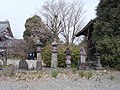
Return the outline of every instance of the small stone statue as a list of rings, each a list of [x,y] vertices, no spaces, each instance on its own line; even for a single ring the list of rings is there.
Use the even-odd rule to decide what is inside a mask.
[[[83,47],[81,47],[80,50],[80,59],[81,63],[85,63],[86,61],[86,53]]]
[[[71,61],[71,51],[68,47],[65,52],[66,56],[66,63],[67,67],[70,67]]]
[[[79,66],[80,64],[81,69],[86,69],[86,53],[83,47],[81,47],[80,50],[80,61],[78,63],[78,68]]]

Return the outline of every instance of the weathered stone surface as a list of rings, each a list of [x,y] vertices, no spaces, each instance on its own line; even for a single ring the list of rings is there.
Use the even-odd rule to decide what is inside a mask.
[[[99,60],[97,60],[95,69],[98,70],[102,70],[103,68],[100,62],[100,58]]]
[[[70,55],[66,55],[66,67],[69,68],[71,67],[71,56]]]
[[[38,70],[42,70],[42,58],[41,53],[42,49],[41,51],[41,46],[44,44],[40,42],[39,38],[38,36],[36,40],[38,41],[36,41],[37,51],[37,56],[36,69]]]
[[[42,59],[41,52],[38,52],[37,54],[37,58],[36,69],[38,70],[42,70]]]
[[[51,66],[53,68],[57,68],[57,62],[58,64],[57,57],[57,53],[52,53],[52,57]]]
[[[96,65],[95,69],[98,70],[104,69],[103,68],[101,64],[100,59],[101,58],[99,53],[96,53],[96,59],[97,57]]]
[[[19,69],[29,70],[28,69],[28,62],[27,64],[26,60],[20,60],[19,65]]]
[[[54,42],[50,45],[52,45],[52,49],[51,52],[52,50],[52,54],[51,67],[53,68],[57,68],[58,63],[57,59],[58,47],[58,43],[57,43],[55,38],[54,37]]]

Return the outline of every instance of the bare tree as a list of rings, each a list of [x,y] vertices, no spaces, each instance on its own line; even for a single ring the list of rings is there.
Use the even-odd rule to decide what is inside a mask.
[[[21,58],[21,56],[25,56],[26,48],[26,44],[24,40],[22,39],[14,39],[13,44],[11,48],[11,51],[8,53],[11,53],[11,57],[15,57],[14,58],[16,57]]]
[[[44,6],[43,7],[43,12],[42,13],[46,20],[46,24],[47,26],[51,32],[53,36],[53,37],[57,37],[59,34],[59,32],[60,34],[62,30],[61,27],[61,16],[60,18],[61,11],[61,7],[63,6],[60,6],[64,4],[64,2],[59,1],[59,3],[57,3],[53,0],[50,2],[45,2]]]
[[[79,31],[77,30],[80,30],[82,23],[81,25],[82,21],[83,9],[83,4],[80,2],[67,3],[64,1],[60,0],[57,2],[55,2],[55,0],[50,1],[52,2],[46,2],[43,7],[43,11],[42,13],[46,20],[46,24],[53,35],[55,37],[59,37],[57,36],[61,34],[64,38],[67,45],[71,43],[74,43],[76,36],[75,38],[75,34]]]

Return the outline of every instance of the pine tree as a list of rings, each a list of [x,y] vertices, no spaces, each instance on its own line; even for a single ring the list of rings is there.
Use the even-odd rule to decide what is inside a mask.
[[[27,19],[25,23],[25,30],[23,35],[24,39],[25,40],[27,45],[27,49],[30,50],[35,48],[35,44],[34,40],[36,36],[39,37],[40,41],[45,45],[46,43],[50,41],[51,37],[51,35],[48,30],[46,26],[42,21],[40,17],[38,15],[34,15],[34,16]]]
[[[98,6],[96,10],[97,12],[96,24],[95,22],[94,27],[95,31],[94,29],[93,34],[94,39],[97,52],[101,53],[102,56],[101,57],[102,63],[104,66],[108,66],[113,68],[120,69],[120,0],[100,0],[100,4],[99,2]]]

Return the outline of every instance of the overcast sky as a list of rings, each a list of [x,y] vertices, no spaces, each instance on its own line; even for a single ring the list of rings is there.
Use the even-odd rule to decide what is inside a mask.
[[[34,16],[32,15],[37,14],[38,10],[36,9],[39,9],[40,10],[43,5],[45,1],[46,0],[0,0],[0,21],[3,21],[7,19],[10,23],[13,34],[15,38],[23,38],[23,33],[25,29],[24,26],[26,19],[29,19],[27,18]],[[85,15],[84,13],[85,21],[86,23],[90,21],[91,19],[95,18],[95,11],[96,7],[99,2],[99,0],[82,0],[82,1],[84,4],[84,11],[86,11]],[[72,0],[67,0],[70,1],[74,1]]]

